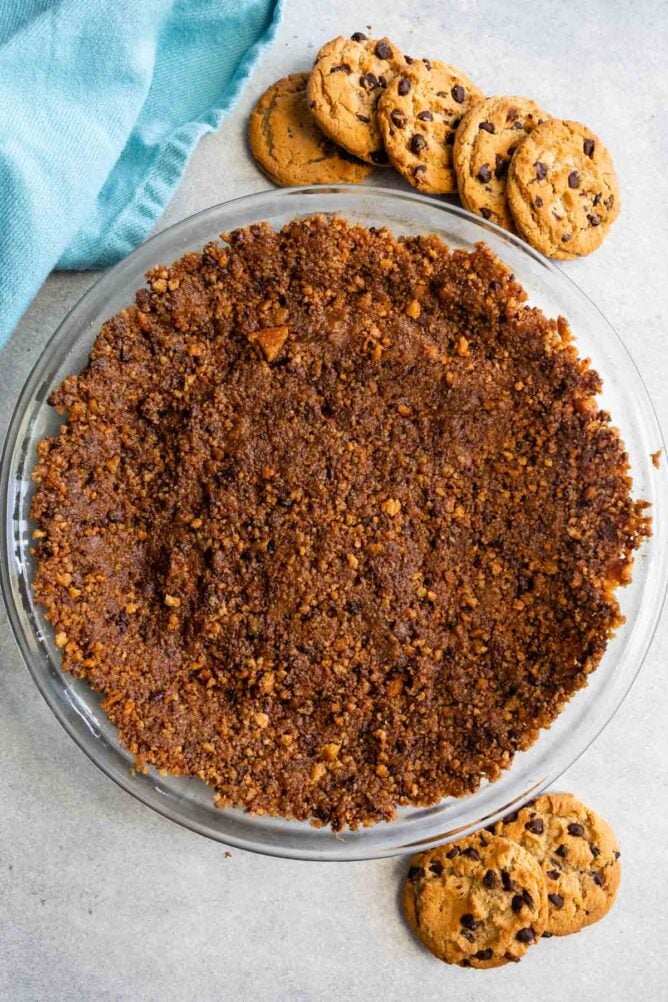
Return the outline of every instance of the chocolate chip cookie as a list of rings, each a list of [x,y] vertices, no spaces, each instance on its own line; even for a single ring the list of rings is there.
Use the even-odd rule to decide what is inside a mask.
[[[541,866],[547,885],[548,912],[545,932],[555,935],[564,935],[575,932],[599,920],[608,912],[614,901],[620,881],[619,847],[614,833],[605,821],[570,794],[546,794],[509,815],[495,826],[495,832],[517,842],[535,857]]]
[[[453,843],[437,847],[414,857],[405,882],[403,897],[404,909],[410,926],[434,955],[448,963],[466,967],[489,968],[520,960],[530,946],[536,942],[544,930],[547,911],[545,882],[536,860],[515,841],[483,832],[472,835]]]
[[[259,167],[277,184],[285,186],[307,184],[359,183],[372,171],[371,166],[354,158],[321,132],[313,119],[306,102],[307,73],[296,73],[282,79],[269,88],[256,104],[249,121],[248,133],[250,148]]]
[[[396,76],[381,96],[378,107],[378,119],[384,144],[392,163],[411,185],[426,193],[451,193],[457,190],[453,159],[455,132],[463,115],[483,99],[483,94],[461,70],[442,62],[426,60],[414,60],[408,68]]]
[[[349,39],[338,37],[324,45],[318,53],[307,88],[308,105],[318,125],[333,140],[354,155],[378,167],[390,164],[384,148],[377,120],[377,104],[380,96],[399,72],[404,70],[408,64],[398,47],[387,38],[371,39],[358,31]]]
[[[453,157],[460,199],[465,208],[511,231],[515,229],[506,198],[506,180],[511,159],[522,139],[538,125],[550,117],[533,101],[524,97],[489,97],[473,107],[464,117],[456,133]]]
[[[619,212],[620,200],[616,176],[610,155],[598,137],[581,123],[552,119],[534,129],[522,142],[513,157],[508,174],[507,195],[509,206],[517,228],[529,243],[547,256],[562,259],[568,259],[589,254],[600,245]]]

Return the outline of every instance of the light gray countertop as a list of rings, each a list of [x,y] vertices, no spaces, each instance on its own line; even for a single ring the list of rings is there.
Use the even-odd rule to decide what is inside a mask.
[[[399,917],[397,896],[404,860],[343,864],[299,863],[232,852],[163,820],[119,789],[85,758],[49,713],[22,663],[4,615],[0,612],[0,1000],[31,1000],[160,1002],[353,1000],[474,1000],[563,999],[662,1002],[668,998],[668,787],[667,688],[668,624],[665,617],[639,680],[608,729],[560,782],[611,819],[623,846],[624,875],[618,902],[606,920],[577,936],[541,942],[520,965],[487,972],[459,970],[439,963],[417,945]],[[289,0],[279,35],[219,133],[203,139],[161,227],[219,201],[268,187],[245,151],[244,127],[250,108],[265,86],[283,74],[308,67],[318,46],[330,37],[373,26],[414,55],[440,56],[464,68],[489,93],[526,94],[557,115],[586,121],[609,144],[618,168],[623,202],[622,215],[602,248],[589,258],[563,267],[601,308],[625,340],[646,381],[664,428],[668,427],[666,324],[668,316],[668,69],[668,5],[658,0],[575,0],[507,3],[502,0],[430,0],[396,4]],[[50,277],[0,358],[0,419],[5,427],[24,379],[54,328],[94,278],[89,274],[63,274]]]

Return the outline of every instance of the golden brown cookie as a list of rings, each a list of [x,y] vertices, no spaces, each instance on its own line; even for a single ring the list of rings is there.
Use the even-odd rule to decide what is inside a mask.
[[[407,66],[406,60],[396,45],[387,38],[370,39],[361,33],[356,33],[349,39],[338,37],[324,45],[318,53],[309,81],[307,91],[308,106],[321,129],[337,143],[359,158],[378,166],[388,165],[389,161],[383,146],[377,120],[377,103],[380,96],[398,72]]]
[[[453,156],[459,195],[465,208],[511,231],[515,229],[506,198],[506,179],[511,158],[522,139],[538,125],[550,117],[534,102],[525,97],[489,97],[475,106],[464,116],[456,133]]]
[[[575,932],[601,919],[613,904],[621,878],[618,843],[610,827],[605,821],[570,794],[546,794],[509,815],[495,826],[496,833],[516,841],[534,856],[541,866],[547,885],[548,901],[547,934],[564,935]]]
[[[534,858],[517,843],[505,838],[481,832],[419,854],[412,859],[404,887],[403,904],[409,925],[434,955],[448,963],[466,967],[489,968],[520,960],[529,947],[539,939],[544,929],[547,910],[545,881]]]
[[[283,186],[310,184],[359,183],[371,172],[372,167],[352,157],[348,152],[337,147],[317,126],[308,108],[305,95],[308,73],[295,73],[278,81],[264,93],[257,103],[249,119],[248,133],[250,148],[259,167],[276,183]]]
[[[456,130],[463,115],[472,107],[483,99],[482,93],[462,71],[442,62],[426,60],[414,60],[409,67],[394,78],[380,98],[378,106],[378,119],[384,144],[393,165],[413,186],[426,193],[451,193],[457,190],[453,161],[453,146]]]
[[[518,230],[532,246],[549,257],[568,259],[589,254],[600,245],[619,212],[620,202],[616,176],[610,155],[598,137],[583,125],[573,121],[551,119],[539,126],[523,140],[513,157],[508,173],[507,190],[508,203]]]

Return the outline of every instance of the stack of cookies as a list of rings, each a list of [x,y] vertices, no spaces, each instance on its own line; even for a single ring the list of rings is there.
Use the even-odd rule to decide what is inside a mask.
[[[402,901],[410,927],[439,959],[464,967],[491,968],[518,961],[542,937],[568,935],[596,922],[608,912],[616,896],[621,874],[618,844],[609,824],[569,794],[545,794],[486,830],[414,856],[406,879]]]
[[[552,118],[531,100],[519,97],[487,97],[464,72],[442,61],[407,57],[389,38],[371,39],[359,31],[349,39],[339,37],[322,46],[310,74],[296,73],[275,83],[257,103],[249,123],[249,144],[259,166],[278,185],[360,183],[374,168],[393,166],[413,187],[426,194],[457,194],[470,212],[522,236],[546,256],[565,259],[586,255],[599,246],[619,211],[618,187],[610,155],[596,135],[579,123]]]

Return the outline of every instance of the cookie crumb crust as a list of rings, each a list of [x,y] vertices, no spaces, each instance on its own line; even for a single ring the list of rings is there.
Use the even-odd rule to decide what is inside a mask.
[[[41,442],[35,474],[35,593],[54,628],[64,668],[105,694],[104,708],[139,765],[201,778],[215,789],[216,803],[353,829],[392,817],[397,806],[468,794],[509,766],[515,751],[531,744],[596,667],[620,618],[615,589],[629,580],[633,552],[650,530],[644,504],[632,498],[626,453],[609,416],[597,406],[600,377],[576,352],[567,324],[526,306],[523,289],[486,247],[451,251],[435,237],[396,238],[388,231],[355,227],[334,216],[289,222],[279,233],[260,223],[151,272],[134,303],[103,324],[84,371],[68,378],[49,400],[67,418],[57,436]]]

